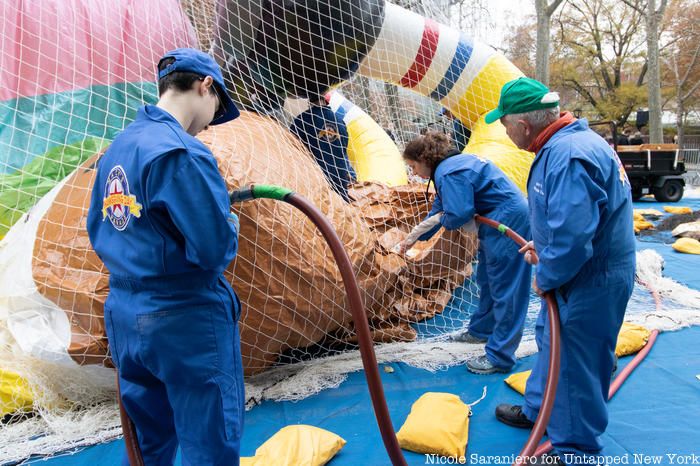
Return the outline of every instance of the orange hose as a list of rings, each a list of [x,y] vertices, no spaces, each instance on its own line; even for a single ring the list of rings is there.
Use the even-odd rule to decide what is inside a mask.
[[[136,429],[133,423],[129,417],[123,405],[120,392],[119,378],[117,374],[116,380],[117,398],[120,412],[120,416],[127,455],[130,466],[144,466],[144,462],[142,456],[139,444],[138,443]]]
[[[548,315],[550,322],[550,356],[546,384],[540,409],[536,420],[529,437],[516,460],[514,466],[519,464],[518,459],[532,457],[535,452],[537,445],[543,436],[550,418],[556,394],[560,369],[560,325],[558,304],[552,292],[548,292],[543,295],[548,307]],[[526,245],[527,241],[510,228],[493,220],[478,215],[474,218],[478,222],[496,229],[510,238],[522,247]],[[536,264],[537,260],[536,254],[533,259]]]

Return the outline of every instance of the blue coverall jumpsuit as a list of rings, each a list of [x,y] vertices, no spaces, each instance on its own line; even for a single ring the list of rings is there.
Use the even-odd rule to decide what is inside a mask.
[[[349,161],[347,151],[349,139],[347,128],[342,119],[335,114],[329,106],[312,105],[309,109],[296,117],[290,129],[312,153],[327,179],[335,191],[341,195],[346,201],[350,201],[347,189],[348,185],[356,179],[356,174]]]
[[[240,302],[222,273],[238,250],[238,222],[230,207],[226,186],[211,152],[197,139],[189,135],[171,115],[158,107],[148,105],[139,110],[135,120],[114,141],[98,162],[87,221],[89,237],[96,252],[110,272],[110,290],[104,308],[104,318],[112,359],[118,370],[123,405],[136,427],[138,440],[146,465],[171,465],[179,442],[184,465],[238,465],[244,406],[244,390],[238,326]]]
[[[479,306],[470,319],[469,332],[475,336],[488,339],[485,347],[486,355],[494,366],[509,371],[515,363],[515,352],[521,340],[529,299],[531,269],[518,251],[519,247],[510,239],[491,227],[480,225],[478,229],[478,263],[476,281],[480,288]],[[429,217],[442,212],[441,225],[450,230],[457,229],[472,220],[475,213],[503,223],[528,240],[530,232],[526,201],[515,184],[493,163],[470,154],[459,154],[447,157],[435,168],[434,181],[437,192]],[[426,241],[439,230],[439,226],[418,238]]]
[[[574,463],[574,456],[597,455],[603,449],[598,437],[605,431],[608,422],[607,401],[617,337],[633,287],[635,271],[635,249],[630,185],[618,157],[605,141],[588,128],[587,120],[578,120],[557,131],[538,152],[531,168],[528,183],[528,198],[533,239],[540,260],[535,270],[537,286],[544,291],[555,290],[561,318],[561,368],[555,403],[547,430],[555,450],[565,463]],[[524,413],[532,422],[536,419],[542,400],[549,357],[549,321],[544,302],[536,325],[536,336],[539,353],[526,387]]]

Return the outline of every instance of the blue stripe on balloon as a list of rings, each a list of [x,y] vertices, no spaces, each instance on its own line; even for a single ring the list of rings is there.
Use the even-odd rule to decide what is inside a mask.
[[[346,100],[343,101],[343,102],[338,108],[336,112],[336,117],[340,120],[344,120],[347,114],[351,109],[353,105],[350,101]]]
[[[473,44],[470,39],[464,36],[460,36],[454,56],[443,78],[436,88],[431,93],[431,97],[437,101],[441,100],[448,95],[463,72],[469,62],[473,49]]]

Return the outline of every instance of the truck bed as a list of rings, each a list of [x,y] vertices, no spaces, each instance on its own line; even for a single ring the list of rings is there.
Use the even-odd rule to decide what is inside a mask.
[[[652,173],[657,176],[678,175],[685,173],[685,167],[683,161],[679,159],[679,153],[678,146],[674,144],[644,144],[640,145],[618,145],[617,150],[618,154],[628,176],[643,176]]]

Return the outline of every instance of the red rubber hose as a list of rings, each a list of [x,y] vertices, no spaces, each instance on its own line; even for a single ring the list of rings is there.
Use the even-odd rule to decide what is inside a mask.
[[[351,262],[342,243],[331,224],[316,207],[304,198],[296,194],[291,194],[283,199],[307,215],[318,228],[326,240],[339,267],[348,298],[359,343],[361,349],[360,353],[375,414],[386,450],[394,466],[406,466],[407,464],[397,440],[388,409],[379,372],[372,338],[360,291]]]
[[[560,325],[558,304],[552,292],[548,292],[543,295],[547,305],[550,324],[550,355],[547,378],[541,406],[536,420],[529,437],[516,460],[514,466],[520,464],[517,459],[533,457],[537,446],[544,434],[550,418],[556,394],[560,369]],[[479,223],[495,228],[513,240],[521,247],[526,245],[527,241],[510,228],[493,220],[477,215],[474,219]]]
[[[124,408],[121,398],[119,380],[119,378],[117,374],[116,382],[117,396],[120,413],[120,417],[128,459],[130,466],[145,466],[137,439],[137,436],[135,427]]]

